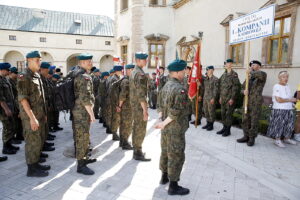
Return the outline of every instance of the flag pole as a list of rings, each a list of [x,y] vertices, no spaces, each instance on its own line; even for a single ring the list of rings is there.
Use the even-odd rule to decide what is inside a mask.
[[[247,114],[248,110],[248,95],[245,95],[244,100],[244,113]],[[248,43],[248,50],[247,65],[247,71],[249,70],[250,66],[249,67],[250,57],[250,41],[246,42]],[[245,86],[245,90],[248,91],[249,89],[249,73],[246,72]]]
[[[197,128],[198,124],[198,119],[199,115],[198,117],[199,104],[198,101],[199,103],[199,89],[200,83],[199,85],[199,80],[197,80],[197,90],[196,94],[195,109],[195,128]],[[199,59],[200,61],[201,49],[201,39],[203,38],[201,38],[198,45],[199,45]],[[199,62],[199,70],[200,68],[201,62],[200,64]],[[198,73],[200,73],[199,71]]]

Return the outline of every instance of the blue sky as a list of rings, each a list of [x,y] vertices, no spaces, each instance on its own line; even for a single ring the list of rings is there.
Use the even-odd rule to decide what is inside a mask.
[[[111,17],[113,20],[114,16],[114,0],[0,0],[0,4],[5,5],[33,8],[38,8],[52,10],[71,12],[77,12],[81,13],[92,14],[105,15]]]

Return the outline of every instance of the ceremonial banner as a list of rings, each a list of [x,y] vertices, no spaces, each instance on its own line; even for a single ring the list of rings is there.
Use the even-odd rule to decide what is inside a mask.
[[[197,48],[197,49],[193,64],[191,71],[191,75],[189,77],[189,89],[188,94],[190,99],[192,99],[196,96],[198,89],[197,85],[197,81],[199,81],[201,83],[202,76],[202,72],[200,60],[200,43]]]

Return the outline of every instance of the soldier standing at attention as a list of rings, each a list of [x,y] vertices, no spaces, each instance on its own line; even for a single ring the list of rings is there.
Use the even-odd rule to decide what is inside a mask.
[[[106,87],[106,83],[108,76],[109,78],[109,73],[107,72],[103,72],[101,75],[101,79],[99,85],[98,91],[100,107],[100,112],[99,123],[103,123],[103,126],[106,127],[104,119],[105,100],[106,94],[107,96]]]
[[[152,74],[152,80],[151,78],[149,88],[150,90],[149,94],[150,104],[150,108],[155,109],[156,109],[157,103],[157,89],[156,78],[156,74],[154,71]]]
[[[19,147],[13,146],[12,143],[14,136],[15,128],[14,130],[15,125],[13,123],[14,116],[16,108],[15,103],[12,87],[7,78],[7,77],[9,73],[9,68],[12,66],[8,63],[0,63],[0,119],[2,123],[3,127],[2,133],[3,147],[2,153],[5,154],[16,154],[16,153],[19,149]]]
[[[89,159],[88,157],[90,137],[90,124],[95,122],[95,117],[93,111],[94,101],[95,101],[93,93],[93,84],[92,79],[89,73],[93,65],[92,60],[93,56],[90,54],[80,54],[78,57],[80,69],[76,75],[74,81],[75,104],[72,111],[73,115],[73,131],[75,134],[75,146],[76,158],[78,162],[77,167],[77,172],[86,175],[93,175],[94,171],[87,167],[87,164],[97,161],[94,159]]]
[[[120,113],[116,111],[119,104],[120,83],[120,81],[122,74],[123,66],[119,65],[115,65],[113,69],[114,69],[115,73],[111,79],[111,82],[108,90],[108,94],[110,101],[109,100],[110,105],[111,119],[111,124],[110,128],[112,135],[113,133],[113,138],[111,138],[115,141],[119,141],[120,139],[121,138],[117,135],[117,131],[120,125]]]
[[[42,81],[38,72],[40,68],[40,59],[41,57],[39,51],[32,51],[26,55],[27,67],[25,70],[24,74],[20,74],[18,80],[17,85],[19,106],[20,110],[20,115],[22,122],[24,131],[25,145],[25,152],[26,162],[28,166],[27,176],[32,177],[44,177],[49,175],[47,170],[51,170],[49,165],[40,165],[39,163],[41,152],[42,144],[42,135],[45,134],[46,125],[47,117],[47,111]]]
[[[248,111],[246,115],[243,111],[243,120],[242,125],[244,133],[243,137],[237,140],[238,143],[247,143],[248,146],[253,146],[255,143],[255,138],[257,137],[258,131],[258,125],[259,119],[261,112],[261,107],[263,103],[263,97],[262,95],[263,89],[265,85],[267,77],[266,73],[260,70],[261,66],[260,62],[256,60],[254,60],[249,63],[251,69],[247,70],[247,74],[249,74],[249,89],[245,91],[245,82],[244,82],[242,91],[244,95],[248,95]]]
[[[221,130],[216,133],[218,134],[222,134],[223,137],[229,136],[231,133],[230,131],[233,119],[233,113],[235,108],[235,104],[239,90],[240,86],[240,82],[238,76],[238,75],[232,68],[233,60],[231,59],[227,59],[225,63],[225,71],[220,78],[220,97],[219,102],[221,106],[221,112],[223,127]]]
[[[125,66],[126,71],[126,75],[121,79],[120,87],[119,102],[117,109],[118,113],[119,111],[121,116],[120,125],[120,130],[119,128],[120,135],[120,144],[119,146],[124,150],[131,150],[134,148],[129,144],[128,139],[129,137],[132,132],[132,111],[130,103],[130,98],[129,100],[130,95],[129,82],[129,78],[135,65],[131,64],[129,64]]]
[[[111,129],[111,122],[112,116],[111,107],[110,96],[108,95],[110,86],[112,85],[112,80],[115,73],[114,69],[111,69],[110,71],[110,75],[107,79],[106,84],[106,89],[105,106],[105,119],[106,131],[107,134],[112,134]]]
[[[99,119],[99,114],[100,102],[98,90],[100,82],[100,78],[101,74],[100,70],[96,68],[93,72],[94,76],[93,77],[93,89],[95,100],[95,104],[94,109],[95,119]]]
[[[158,92],[161,90],[166,83],[167,81],[167,76],[164,76],[165,68],[163,67],[159,67],[159,81],[158,88]]]
[[[168,69],[170,73],[170,78],[161,91],[159,99],[160,105],[159,112],[162,122],[158,123],[155,128],[161,129],[161,146],[160,169],[162,172],[162,176],[160,184],[165,184],[170,181],[168,192],[169,195],[185,195],[189,193],[189,189],[179,186],[178,183],[185,159],[185,133],[189,126],[188,115],[189,115],[188,102],[189,101],[186,89],[182,83],[184,78],[185,72],[184,70],[187,64],[184,60],[176,60],[169,64]]]
[[[139,52],[135,54],[136,65],[129,79],[130,89],[130,101],[132,109],[133,115],[133,127],[132,138],[134,151],[133,154],[133,159],[141,161],[151,161],[151,159],[145,158],[145,154],[142,151],[142,144],[144,140],[146,133],[147,122],[148,118],[147,97],[147,85],[148,79],[145,74],[143,70],[147,63],[148,54]]]
[[[218,78],[213,75],[214,71],[214,67],[213,66],[209,66],[205,69],[207,70],[207,75],[205,79],[204,80],[204,98],[203,105],[205,116],[207,120],[207,124],[201,128],[208,130],[209,131],[213,130],[213,125],[215,120],[216,112],[216,103],[218,95],[219,86],[219,82]]]

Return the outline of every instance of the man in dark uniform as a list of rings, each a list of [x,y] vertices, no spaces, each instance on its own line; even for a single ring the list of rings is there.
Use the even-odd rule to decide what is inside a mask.
[[[245,88],[245,81],[243,85],[242,91],[244,95],[248,95],[248,110],[246,115],[244,111],[243,113],[243,120],[242,124],[244,133],[243,137],[237,140],[238,143],[247,143],[248,146],[253,146],[255,143],[255,138],[257,137],[258,131],[258,127],[259,119],[261,112],[261,107],[263,103],[263,98],[262,93],[266,82],[267,76],[266,72],[260,70],[261,66],[260,62],[256,60],[250,62],[250,68],[251,69],[247,70],[247,74],[249,74],[249,88],[247,91]]]
[[[170,181],[168,192],[169,195],[186,195],[189,193],[189,189],[179,186],[178,183],[185,159],[185,133],[189,126],[188,115],[189,115],[188,102],[189,101],[186,89],[182,83],[184,78],[185,73],[184,70],[187,64],[184,60],[175,60],[167,66],[170,73],[170,78],[161,91],[159,99],[160,105],[159,110],[159,114],[161,117],[162,122],[158,123],[155,127],[161,130],[161,146],[160,169],[162,172],[161,184],[165,184]]]
[[[93,78],[92,76],[93,82],[93,89],[95,100],[95,104],[94,109],[95,119],[99,119],[100,118],[99,116],[100,102],[98,90],[100,82],[100,78],[101,74],[100,70],[96,68],[96,69],[93,70]]]
[[[32,51],[26,55],[27,67],[24,73],[19,75],[17,86],[18,92],[18,98],[20,111],[20,115],[22,122],[24,131],[25,145],[25,152],[26,162],[28,166],[27,176],[32,177],[41,177],[48,176],[48,170],[50,170],[50,165],[40,165],[39,163],[42,145],[42,135],[45,133],[47,116],[47,111],[42,81],[38,72],[40,68],[40,59],[41,57],[39,51]]]
[[[154,71],[152,74],[152,79],[150,80],[149,89],[150,91],[149,92],[150,108],[155,109],[156,109],[157,105],[157,91],[158,93],[157,88],[156,78],[156,74]]]

